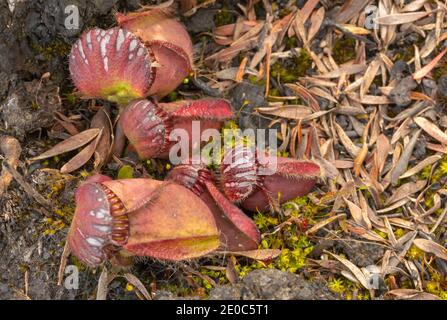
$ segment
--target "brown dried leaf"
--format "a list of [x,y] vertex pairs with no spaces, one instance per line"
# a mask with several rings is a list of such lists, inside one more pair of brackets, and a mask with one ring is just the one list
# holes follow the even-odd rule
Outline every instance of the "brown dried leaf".
[[345,65],[340,67],[340,68],[330,72],[324,74],[318,75],[315,76],[315,77],[327,79],[336,78],[340,78],[343,74],[348,75],[352,75],[364,72],[366,70],[367,66],[364,64],[351,64],[349,65]]
[[110,157],[113,144],[112,137],[112,131],[113,125],[109,113],[107,109],[103,107],[96,114],[93,118],[91,122],[91,128],[96,128],[102,130],[102,134],[99,141],[95,151],[95,169],[99,170],[100,168],[108,162]]
[[232,255],[238,256],[242,256],[250,258],[255,260],[264,261],[271,260],[276,258],[281,254],[281,250],[277,249],[265,249],[263,250],[244,251],[238,252],[231,252]]
[[333,216],[326,219],[317,223],[311,228],[306,231],[306,235],[310,235],[315,233],[319,230],[323,228],[327,225],[341,218],[345,218],[346,216],[346,214],[338,214],[340,215]]
[[360,96],[363,100],[363,98],[368,91],[376,76],[381,64],[379,59],[374,59],[369,65],[364,75],[360,91]]
[[316,96],[318,96],[335,103],[339,103],[337,99],[334,97],[328,92],[327,91],[317,87],[313,87],[308,89],[310,93],[311,93]]
[[261,113],[266,114],[273,115],[284,118],[289,119],[298,120],[302,120],[313,113],[312,112],[309,107],[303,106],[292,106],[288,105],[290,106],[271,107],[261,108],[257,108],[256,110]]
[[228,279],[231,284],[236,284],[238,280],[238,275],[235,266],[235,260],[234,256],[230,256],[227,261],[227,265],[225,269],[227,279]]
[[314,14],[312,14],[310,21],[311,21],[311,25],[308,31],[307,42],[310,43],[313,39],[320,29],[323,23],[325,16],[325,10],[323,6],[317,10]]
[[443,57],[447,52],[447,48],[446,48],[439,54],[429,63],[421,69],[414,73],[413,75],[413,79],[416,80],[420,80],[424,78],[433,68],[435,68],[438,63]]
[[106,267],[104,266],[101,272],[98,282],[97,287],[96,300],[106,300],[107,298],[109,279],[108,272]]
[[420,127],[427,133],[435,139],[445,145],[447,145],[447,134],[446,134],[437,126],[433,123],[426,119],[422,117],[416,117],[414,120],[416,124]]
[[397,289],[386,292],[386,295],[396,296],[396,299],[407,300],[442,300],[437,296],[429,293],[418,291],[420,290],[412,289]]
[[381,237],[375,232],[371,230],[369,230],[364,227],[359,225],[352,221],[348,220],[345,225],[346,225],[346,227],[347,231],[355,234],[367,240],[373,241],[389,245],[389,241]]
[[391,145],[388,138],[383,134],[381,134],[378,138],[376,143],[377,149],[377,159],[378,173],[380,176],[382,172],[386,162],[386,160],[391,149]]
[[60,170],[62,174],[65,174],[70,173],[78,169],[87,163],[91,158],[95,152],[102,135],[102,131],[101,131],[95,140],[90,143],[82,150],[75,156],[64,165]]
[[320,107],[318,102],[316,99],[309,90],[301,85],[297,84],[286,84],[286,86],[295,92],[296,92],[299,97],[304,101],[308,102],[309,106],[315,111],[320,111]]
[[416,134],[414,134],[410,141],[405,148],[401,156],[395,166],[391,172],[390,177],[390,182],[394,185],[396,184],[399,178],[407,169],[409,161],[413,152],[415,146],[419,138],[421,131],[420,129]]
[[417,164],[417,165],[410,169],[402,175],[401,174],[400,179],[404,179],[412,176],[418,173],[426,167],[435,163],[441,159],[442,159],[442,155],[434,155],[426,158],[422,161]]
[[61,256],[60,261],[58,273],[58,280],[57,285],[60,286],[62,285],[63,280],[66,267],[68,258],[70,256],[71,252],[71,251],[68,240],[67,242],[66,240],[64,247],[63,252]]
[[424,239],[415,239],[413,244],[423,251],[429,253],[433,254],[439,258],[447,261],[447,249],[442,246],[439,244],[433,241]]
[[343,23],[342,28],[348,31],[353,34],[358,35],[367,35],[371,34],[371,31],[361,27],[355,25],[349,24],[344,24]]
[[396,190],[393,192],[392,196],[388,198],[385,204],[388,205],[392,204],[396,202],[412,195],[413,194],[418,192],[424,188],[426,184],[426,181],[422,180],[421,180],[414,183],[412,182],[407,183],[401,186]]
[[239,83],[242,82],[243,78],[245,74],[245,71],[248,60],[248,57],[244,57],[244,58],[241,63],[238,69],[238,71],[235,78],[235,81]]
[[412,12],[408,13],[399,13],[382,16],[379,17],[375,19],[377,24],[384,25],[396,25],[410,23],[419,20],[432,13],[433,12]]
[[150,294],[147,290],[143,284],[135,275],[129,273],[125,273],[127,274],[124,274],[124,278],[131,284],[143,295],[146,300],[152,300],[152,298]]
[[301,16],[304,22],[306,22],[306,21],[311,14],[319,3],[321,1],[319,0],[308,0],[301,10]]
[[345,132],[342,127],[335,122],[334,121],[334,125],[338,135],[343,145],[351,156],[355,159],[360,152],[361,152],[361,148],[360,148],[353,143],[349,137]]
[[362,104],[369,105],[378,105],[389,104],[392,102],[391,101],[388,97],[384,96],[382,96],[364,95],[363,97],[360,97],[360,95],[356,93],[348,93],[348,97],[354,101]]
[[335,19],[337,23],[346,23],[358,15],[359,12],[368,4],[369,0],[347,0],[340,9],[335,18]]
[[351,262],[348,260],[338,255],[332,253],[328,251],[324,251],[336,259],[344,265],[357,279],[362,285],[365,289],[369,289],[371,287],[370,286],[365,276],[361,270]]
[[366,226],[366,224],[363,219],[362,209],[358,206],[352,202],[346,199],[344,199],[349,208],[351,215],[356,223],[360,224],[361,225]]
[[427,143],[427,149],[442,153],[447,154],[447,146],[443,145],[435,144],[431,143]]
[[44,153],[37,157],[30,159],[32,162],[36,161],[41,160],[55,156],[71,151],[75,150],[85,145],[90,142],[100,134],[100,129],[89,129],[82,132],[63,141]]
[[[359,201],[363,220],[365,223],[366,227],[370,230],[372,229],[372,224],[369,213],[372,211],[367,202],[366,199],[360,191],[359,194]],[[374,215],[373,211],[372,214],[373,215]]]
[[383,209],[377,210],[377,213],[381,214],[382,213],[386,213],[394,210],[401,207],[406,204],[409,200],[410,199],[406,198],[399,201],[398,201],[392,205]]
[[396,122],[394,121],[399,121],[408,119],[408,118],[413,116],[426,108],[426,103],[422,102],[419,102],[414,104],[414,106],[407,108],[396,116],[397,117],[391,118],[387,116],[387,115],[383,113],[382,116],[385,120]]
[[360,151],[356,157],[354,161],[354,172],[356,176],[360,176],[360,173],[363,163],[365,160],[368,153],[368,146],[366,142],[364,142],[362,147]]
[[403,12],[413,12],[418,10],[421,9],[428,0],[412,0],[412,1],[405,5],[401,10]]

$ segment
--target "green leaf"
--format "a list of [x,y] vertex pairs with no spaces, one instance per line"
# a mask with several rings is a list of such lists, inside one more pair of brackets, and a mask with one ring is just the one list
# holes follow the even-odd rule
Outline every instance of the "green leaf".
[[120,168],[117,179],[121,180],[122,179],[132,179],[134,174],[133,168],[132,167],[128,165],[124,165],[124,166]]

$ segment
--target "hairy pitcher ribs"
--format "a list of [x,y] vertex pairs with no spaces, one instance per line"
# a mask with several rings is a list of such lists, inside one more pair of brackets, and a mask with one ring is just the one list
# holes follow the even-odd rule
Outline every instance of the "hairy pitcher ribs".
[[69,58],[69,67],[71,76],[76,87],[85,98],[97,98],[111,101],[123,106],[135,99],[140,99],[149,96],[160,98],[174,90],[192,70],[193,54],[191,40],[183,25],[176,20],[170,11],[163,9],[156,9],[145,12],[133,13],[128,15],[118,14],[117,19],[119,26],[108,30],[96,28],[86,31],[73,46]]
[[[181,143],[193,148],[193,121],[199,121],[200,129],[196,138],[200,141],[202,133],[208,129],[213,129],[220,130],[224,122],[231,119],[233,115],[230,104],[226,101],[222,99],[203,99],[199,100],[180,101],[172,103],[158,103],[152,100],[140,100],[132,102],[121,114],[120,125],[125,135],[142,159],[161,158],[168,158],[170,149],[177,141],[171,141],[170,136],[173,131],[177,129],[183,129],[185,134],[181,138]],[[180,155],[183,159],[186,155]]]
[[186,188],[174,183],[145,179],[112,180],[104,176],[94,176],[81,185],[76,192],[76,210],[68,236],[68,240],[71,251],[84,263],[92,267],[97,266],[116,255],[131,256],[147,256],[160,259],[171,260],[179,260],[200,257],[218,248],[219,244],[219,236],[215,221],[209,209],[200,198]]
[[237,146],[229,150],[224,154],[220,170],[220,185],[224,193],[229,200],[233,202],[238,203],[244,208],[251,211],[264,211],[274,204],[281,204],[297,197],[305,195],[311,191],[320,177],[321,174],[319,165],[310,161],[303,161],[290,158],[278,157],[270,155],[264,151],[256,150],[253,148],[241,146]]

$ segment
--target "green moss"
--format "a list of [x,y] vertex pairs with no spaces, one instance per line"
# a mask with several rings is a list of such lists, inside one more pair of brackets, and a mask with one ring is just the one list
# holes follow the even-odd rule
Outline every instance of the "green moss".
[[280,97],[281,95],[279,89],[275,88],[273,88],[269,90],[269,95],[273,97]]
[[77,98],[75,94],[73,93],[69,93],[71,94],[66,94],[65,98],[68,103],[72,105],[76,104],[77,100]]
[[134,172],[133,167],[132,167],[128,165],[125,165],[121,167],[118,173],[117,179],[119,180],[124,179],[132,179],[134,175]]
[[395,232],[394,232],[396,237],[399,238],[400,238],[406,234],[404,233],[406,233],[404,229],[400,228],[398,228],[398,230],[397,228]]
[[345,63],[356,58],[356,40],[352,38],[347,37],[343,37],[335,41],[332,54],[334,59],[336,63],[340,65]]
[[254,75],[250,75],[248,78],[248,81],[252,84],[261,86],[265,86],[266,84],[266,80],[264,79],[259,79],[255,76]]
[[57,57],[62,57],[66,56],[70,53],[71,49],[70,45],[60,40],[53,40],[49,45],[44,47],[37,43],[33,43],[31,44],[31,48],[34,52],[34,53],[38,55],[42,55],[47,61],[49,61]]
[[424,180],[429,179],[432,169],[432,165],[431,165],[424,167],[424,169],[419,173],[419,177],[417,177],[421,180]]
[[[175,296],[182,297],[186,297],[194,295],[192,289],[188,286],[181,284],[162,284],[159,286],[161,291],[166,291],[170,292]],[[200,278],[195,276],[192,276],[192,280],[199,283],[200,282]]]
[[306,266],[307,262],[307,256],[313,251],[313,247],[305,236],[301,236],[299,237],[295,237],[295,239],[289,239],[289,242],[293,241],[294,243],[295,249],[282,249],[281,254],[274,262],[276,268],[280,269],[282,271],[288,271],[294,273],[300,269]]
[[443,300],[447,300],[447,291],[443,280],[441,276],[436,272],[434,272],[430,274],[431,276],[431,280],[426,283],[425,287],[426,291],[430,293],[438,296]]
[[176,91],[171,92],[167,97],[167,100],[170,102],[174,102],[178,100],[179,99],[178,94],[178,92]]
[[422,260],[424,257],[424,252],[417,247],[413,245],[407,252],[406,256],[414,260]]
[[387,239],[388,237],[388,236],[385,232],[378,230],[374,230],[374,232],[378,234],[378,235],[384,239]]
[[313,61],[308,51],[303,48],[298,55],[298,56],[292,59],[285,59],[287,60],[277,62],[271,66],[271,76],[276,79],[278,79],[282,83],[290,83],[297,82],[299,78],[305,76],[307,72],[312,66]]
[[343,279],[338,278],[334,278],[328,282],[328,288],[334,293],[341,295],[347,290],[344,282]]
[[432,182],[439,182],[443,177],[447,176],[447,156],[444,156],[440,161],[438,166],[434,172],[432,178]]
[[393,61],[402,60],[407,62],[414,58],[415,52],[414,46],[410,45],[411,46],[406,46],[400,50],[398,52],[393,58]]
[[296,48],[298,45],[298,41],[296,37],[287,37],[286,40],[286,50],[290,50]]
[[234,14],[229,10],[227,8],[223,8],[217,12],[214,18],[214,22],[216,26],[217,27],[229,24],[234,23],[236,22],[236,18]]

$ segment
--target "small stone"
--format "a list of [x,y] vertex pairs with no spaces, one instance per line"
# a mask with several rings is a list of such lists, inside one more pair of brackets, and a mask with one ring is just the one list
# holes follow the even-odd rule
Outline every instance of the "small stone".
[[304,278],[304,276],[278,270],[274,269],[268,269],[266,270],[255,270],[244,277],[240,283],[234,286],[229,285],[223,286],[219,286],[211,290],[210,295],[210,300],[331,300],[335,299],[334,294],[330,292],[326,285],[322,282],[315,280],[310,281]]
[[336,243],[335,248],[341,250],[347,256],[349,261],[350,261],[358,267],[364,267],[376,264],[383,256],[385,249],[380,245],[375,243],[365,242],[361,240],[353,239],[346,239],[349,241],[342,241]]
[[407,77],[402,79],[392,90],[389,97],[397,106],[401,107],[405,107],[411,104],[412,101],[410,95],[411,91],[417,87],[417,84],[415,80],[410,76]]
[[406,62],[402,60],[397,60],[399,61],[396,61],[391,70],[391,79],[395,79],[399,81],[406,77],[410,75],[411,73],[409,66]]

